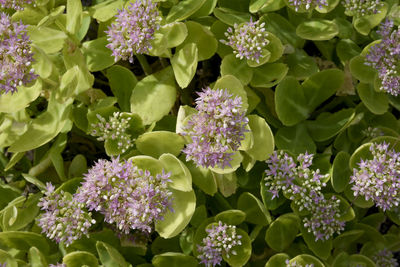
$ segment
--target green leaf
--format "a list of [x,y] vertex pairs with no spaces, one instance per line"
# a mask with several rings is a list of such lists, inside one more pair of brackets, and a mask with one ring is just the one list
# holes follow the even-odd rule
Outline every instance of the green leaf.
[[31,150],[40,146],[48,142],[52,139],[61,131],[68,119],[69,112],[71,108],[72,98],[64,103],[60,103],[55,100],[51,98],[46,112],[42,113],[38,118],[32,120],[26,132],[18,138],[16,142],[9,148],[8,152],[21,152]]
[[186,88],[192,80],[196,72],[198,60],[198,51],[197,47],[195,43],[189,43],[184,46],[180,48],[172,58],[171,63],[177,83],[182,88]]
[[364,234],[364,230],[350,230],[342,233],[333,240],[333,244],[334,248],[341,248],[345,249],[352,243],[356,241]]
[[201,167],[197,167],[191,162],[187,162],[186,165],[189,169],[192,175],[192,179],[194,184],[198,187],[205,193],[209,195],[213,196],[217,191],[218,190],[216,181],[210,169]]
[[149,170],[152,175],[154,176],[161,173],[164,167],[162,163],[158,160],[154,158],[153,157],[140,155],[141,156],[135,156],[128,159],[132,161],[133,165],[137,166],[140,169],[145,170]]
[[67,3],[67,18],[66,27],[67,31],[71,33],[72,34],[76,34],[79,30],[81,26],[83,17],[82,14],[82,5],[81,1],[77,0],[68,0]]
[[78,154],[72,160],[68,170],[68,177],[70,178],[77,177],[81,177],[87,170],[87,161],[84,155],[80,154]]
[[221,66],[221,76],[230,75],[234,76],[235,77],[240,80],[243,85],[245,85],[249,83],[252,79],[253,75],[253,68],[249,67],[245,60],[241,60],[234,55],[230,54],[226,56],[222,59]]
[[176,156],[180,154],[184,146],[184,141],[183,137],[179,135],[172,132],[166,131],[157,131],[153,132],[144,133],[143,135],[139,136],[136,142],[137,149],[142,153],[156,158],[160,156],[164,153],[170,153]]
[[[234,171],[238,168],[237,164],[234,168],[226,168],[222,170],[220,168],[218,172],[216,172],[215,168],[212,168],[213,174],[214,177],[217,183],[219,191],[224,197],[228,197],[235,193],[237,189],[238,185],[237,184],[237,177],[235,172]],[[227,171],[224,174],[224,170],[229,170]]]
[[325,265],[317,258],[313,256],[306,254],[301,254],[290,260],[290,263],[295,263],[300,265],[301,266],[306,266],[307,264],[316,267],[325,267]]
[[223,259],[231,266],[243,266],[247,263],[250,258],[252,254],[252,248],[251,241],[247,233],[241,229],[240,228],[236,228],[236,230],[237,234],[241,236],[241,245],[238,245],[232,248],[236,253],[236,255],[232,253],[230,253],[229,258],[224,252],[222,255]]
[[12,202],[5,208],[1,211],[2,213],[2,220],[1,227],[3,231],[14,231],[22,229],[30,223],[35,219],[39,212],[39,208],[37,205],[40,197],[42,197],[40,193],[31,195],[27,198],[23,198],[18,201]]
[[279,254],[274,254],[273,256],[269,258],[267,263],[266,263],[265,267],[285,267],[287,266],[286,261],[290,259],[288,255],[284,253],[277,253]]
[[193,15],[192,13],[191,18],[198,18],[210,15],[213,11],[216,5],[218,0],[206,0],[199,10],[197,10]]
[[12,94],[11,93],[5,94],[4,93],[0,95],[0,112],[7,113],[11,113],[16,112],[26,107],[33,101],[38,98],[42,90],[42,83],[41,79],[37,79],[35,83],[30,86],[19,86],[18,91]]
[[288,75],[294,76],[298,79],[302,79],[303,80],[312,75],[320,71],[316,63],[314,58],[307,55],[307,54],[304,50],[300,49],[296,49],[294,53],[287,55],[286,62],[289,68]]
[[265,206],[268,210],[274,210],[281,206],[286,200],[282,195],[281,193],[279,196],[280,197],[274,197],[273,199],[273,194],[269,192],[267,187],[266,187],[264,179],[262,179],[260,183],[260,192],[263,202]]
[[288,213],[280,216],[272,222],[266,232],[265,239],[269,247],[275,250],[280,252],[284,250],[289,247],[296,237],[299,231],[300,221],[299,217],[292,213]]
[[326,259],[330,256],[332,248],[332,239],[325,240],[323,241],[321,240],[315,241],[315,236],[311,233],[309,233],[307,229],[304,228],[304,226],[300,225],[300,229],[304,240],[310,250],[317,256],[322,259]]
[[88,252],[82,251],[76,251],[69,253],[63,257],[63,263],[67,265],[69,267],[79,267],[84,266],[95,267],[99,266],[97,258],[92,254]]
[[352,266],[359,266],[372,267],[376,267],[375,263],[370,259],[367,257],[363,255],[357,255],[357,254],[349,256],[346,252],[343,252],[336,256],[336,257],[332,264],[332,267]]
[[134,74],[128,69],[122,66],[115,65],[107,69],[107,76],[111,90],[118,100],[118,103],[122,111],[126,112],[130,110],[130,99],[132,92],[136,85],[138,81]]
[[306,98],[302,89],[296,78],[288,76],[280,82],[275,91],[275,95],[276,111],[278,117],[284,125],[288,126],[292,126],[305,119],[309,116],[309,109]]
[[337,7],[340,1],[341,0],[327,0],[327,4],[326,6],[324,5],[320,7],[318,6],[315,8],[318,12],[323,13],[327,13],[331,11]]
[[360,55],[361,49],[357,44],[350,39],[341,39],[336,46],[336,52],[338,56],[343,64],[348,61],[357,56]]
[[[185,45],[189,43],[194,43],[197,45],[198,53],[198,61],[202,61],[211,58],[215,53],[217,51],[218,43],[212,32],[207,28],[196,22],[192,21],[186,21],[185,24],[188,30],[188,34],[184,42],[178,46],[178,49],[182,48]],[[200,2],[198,0],[193,1]]]
[[96,244],[96,248],[99,255],[100,260],[104,267],[128,267],[129,265],[125,260],[123,256],[119,253],[117,249],[116,249],[112,246],[106,243],[97,240]]
[[28,6],[24,6],[24,9],[16,12],[12,15],[12,21],[20,21],[25,25],[35,25],[37,24],[46,16],[47,10],[46,10],[35,8]]
[[355,113],[354,109],[344,109],[332,114],[324,112],[319,115],[315,121],[307,121],[306,125],[312,138],[318,142],[325,141],[335,136],[349,126],[349,125],[355,116]]
[[316,146],[307,129],[304,123],[300,123],[296,125],[289,127],[285,127],[279,128],[275,135],[275,140],[277,148],[281,150],[287,150],[297,155],[306,152],[314,154],[316,151]]
[[63,48],[65,40],[67,36],[64,32],[60,31],[47,27],[40,27],[40,28],[33,26],[28,26],[27,29],[28,34],[33,43],[43,50],[45,53],[50,54],[60,51]]
[[161,71],[146,77],[137,83],[133,91],[130,99],[131,101],[131,112],[135,113],[141,117],[143,121],[143,124],[148,125],[159,120],[166,115],[167,115],[173,106],[176,100],[176,91],[174,78],[172,68],[168,67]]
[[237,205],[238,208],[246,213],[246,221],[255,224],[263,225],[267,225],[271,222],[271,218],[269,213],[268,211],[260,200],[258,199],[252,194],[248,192],[245,192],[240,195]]
[[215,8],[213,13],[218,19],[224,23],[228,24],[226,25],[234,26],[235,22],[237,24],[248,22],[250,21],[251,15],[247,13],[241,12],[236,11],[228,8]]
[[389,106],[389,100],[386,94],[382,92],[376,92],[372,84],[360,83],[356,86],[359,97],[367,108],[373,113],[378,115],[382,115],[383,114],[388,110]]
[[44,79],[49,78],[53,71],[55,72],[58,70],[56,70],[54,65],[50,58],[43,50],[38,47],[34,45],[32,45],[32,47],[34,62],[32,66],[35,71],[35,73],[39,75],[40,77]]
[[230,210],[226,210],[217,214],[215,217],[215,221],[221,221],[224,223],[232,225],[238,225],[242,223],[245,219],[247,214],[240,210],[236,210],[232,209]]
[[122,10],[125,1],[121,0],[105,0],[107,1],[103,1],[96,5],[90,7],[89,10],[90,15],[95,19],[101,22],[103,22],[107,21],[113,17],[117,14],[118,10]]
[[178,3],[171,8],[166,18],[166,22],[169,23],[176,21],[181,21],[189,17],[193,14],[198,10],[199,10],[206,0],[183,0]]
[[347,152],[343,151],[340,151],[336,156],[333,162],[332,168],[331,171],[331,182],[333,187],[335,191],[339,193],[344,191],[345,187],[349,184],[350,178],[350,177],[352,173],[349,167],[350,156]]
[[193,190],[188,192],[179,191],[174,189],[170,189],[173,204],[172,205],[173,213],[169,209],[166,213],[163,220],[155,222],[155,229],[161,237],[166,238],[171,238],[177,235],[187,226],[191,219],[196,207],[196,196]]
[[159,254],[154,256],[152,260],[152,264],[156,267],[163,267],[167,266],[172,267],[180,267],[184,266],[191,267],[197,267],[198,263],[196,259],[192,256],[186,255],[181,253],[171,252],[166,252],[168,253]]
[[105,69],[113,65],[115,61],[110,49],[105,46],[108,44],[107,37],[102,37],[97,39],[89,41],[82,43],[82,51],[85,57],[88,69],[92,72],[100,71]]
[[192,177],[190,172],[183,162],[182,162],[173,155],[171,154],[163,154],[159,159],[164,166],[165,172],[171,172],[171,176],[170,178],[171,182],[167,185],[171,188],[178,190],[187,192],[192,190]]
[[174,22],[164,25],[162,25],[158,32],[163,35],[164,40],[165,39],[166,43],[166,47],[169,48],[175,47],[179,45],[184,41],[188,34],[188,32],[187,28],[185,24],[181,22]]
[[48,264],[44,255],[35,247],[31,247],[29,250],[28,255],[30,266],[35,267],[47,267],[48,265]]
[[217,80],[217,81],[214,86],[214,89],[221,89],[225,90],[225,89],[234,96],[238,96],[241,98],[242,102],[242,108],[246,111],[248,107],[247,94],[243,87],[243,86],[239,80],[235,77],[231,75],[226,75]]
[[274,150],[275,143],[273,134],[269,126],[264,119],[256,115],[248,115],[249,122],[249,126],[253,135],[253,141],[254,139],[253,146],[245,152],[253,158],[257,160],[262,161],[266,160],[269,156]]
[[364,35],[368,35],[370,31],[380,23],[385,17],[387,13],[388,9],[388,5],[386,2],[382,2],[382,5],[378,8],[378,12],[375,14],[358,17],[353,17],[353,24],[355,29],[360,33]]
[[350,60],[350,65],[349,65],[351,73],[354,77],[364,83],[373,83],[375,78],[376,72],[376,70],[370,66],[365,65],[365,57],[360,55],[355,57]]
[[296,29],[296,34],[300,37],[307,40],[321,41],[325,40],[329,40],[339,34],[339,29],[336,23],[333,21],[315,18],[301,23]]
[[274,86],[284,79],[289,69],[286,64],[280,63],[272,63],[268,64],[265,64],[261,66],[252,69],[254,74],[252,79],[251,80],[250,85],[254,87],[265,87],[270,88]]
[[340,89],[344,82],[344,71],[337,69],[327,69],[312,75],[302,83],[302,87],[304,92],[304,95],[307,100],[307,104],[309,111],[313,111],[317,107],[330,97],[335,94],[338,89]]
[[46,255],[49,251],[49,245],[46,240],[42,235],[35,233],[31,232],[13,231],[6,232],[0,232],[0,244],[11,249],[17,249],[23,251],[28,252],[31,247],[35,247],[39,250]]
[[304,47],[304,40],[296,35],[296,28],[285,18],[278,14],[274,13],[268,13],[260,18],[261,22],[265,22],[265,29],[270,32],[277,36],[285,44],[289,44],[295,47],[300,48]]

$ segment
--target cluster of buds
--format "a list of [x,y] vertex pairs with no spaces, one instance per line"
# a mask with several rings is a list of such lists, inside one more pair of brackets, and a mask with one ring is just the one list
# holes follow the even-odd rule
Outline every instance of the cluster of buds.
[[26,32],[26,26],[19,22],[12,22],[10,16],[4,13],[0,12],[0,93],[16,92],[18,86],[26,85],[37,78],[32,67],[33,59],[33,54],[31,50],[31,42]]
[[100,115],[96,113],[97,119],[98,117],[99,122],[91,125],[92,130],[90,134],[93,136],[98,136],[97,140],[101,141],[112,140],[116,140],[119,149],[121,149],[123,153],[133,145],[132,141],[131,136],[126,130],[130,127],[129,122],[131,118],[129,117],[124,118],[122,113],[118,112],[114,112],[112,116],[109,117],[108,121]]
[[354,196],[360,195],[365,197],[366,200],[373,200],[377,206],[384,210],[390,210],[393,208],[398,206],[400,202],[400,153],[398,153],[393,150],[389,150],[389,144],[384,143],[380,144],[372,143],[370,147],[370,151],[373,157],[372,159],[361,160],[358,164],[359,168],[354,168],[351,178],[351,183],[353,183],[352,189],[354,192]]
[[234,51],[233,52],[236,56],[236,57],[241,59],[245,58],[248,60],[255,61],[259,64],[260,58],[264,57],[262,49],[269,43],[268,34],[264,29],[265,23],[260,23],[260,21],[253,22],[250,18],[250,22],[244,23],[239,25],[234,23],[234,30],[230,26],[225,34],[228,40],[221,40],[221,42],[232,47]]
[[232,255],[236,255],[237,254],[233,247],[237,246],[241,246],[241,242],[240,240],[242,237],[236,233],[236,226],[223,223],[219,220],[218,224],[212,224],[210,228],[206,229],[207,235],[202,241],[202,245],[198,245],[197,249],[199,253],[198,257],[201,261],[201,263],[208,267],[219,265],[222,261],[222,257],[223,255],[228,258]]
[[393,254],[390,250],[386,249],[384,249],[377,252],[377,253],[372,256],[373,261],[375,262],[376,266],[383,267],[395,267],[399,266],[399,264],[397,260],[395,259]]
[[346,13],[350,15],[359,17],[373,14],[377,14],[379,11],[378,9],[384,4],[379,0],[344,0],[342,3],[346,10]]
[[369,127],[361,131],[361,132],[366,138],[370,138],[370,139],[385,135],[384,134],[384,133],[381,129],[374,127],[370,127],[369,125]]
[[366,60],[365,64],[373,67],[378,70],[378,75],[382,83],[380,90],[395,96],[399,95],[400,91],[400,75],[399,71],[400,67],[400,27],[394,25],[393,21],[387,20],[380,25],[380,29],[376,32],[382,36],[382,41],[370,48],[368,53],[366,56]]
[[59,193],[54,191],[55,187],[50,183],[46,183],[46,191],[43,191],[44,195],[39,201],[38,206],[45,211],[38,219],[38,225],[42,228],[42,232],[45,233],[48,238],[53,240],[58,243],[63,242],[67,247],[75,240],[79,239],[83,236],[88,234],[88,231],[92,224],[97,222],[91,217],[91,213],[85,210],[84,204],[78,201],[69,193],[61,191]]
[[29,0],[0,0],[0,7],[6,9],[23,10],[25,5],[31,5],[35,6],[35,1]]
[[237,96],[235,97],[226,90],[219,89],[214,90],[208,87],[199,93],[199,98],[196,99],[196,108],[199,113],[192,115],[187,125],[184,129],[183,135],[190,137],[191,141],[183,151],[186,155],[186,160],[193,160],[198,166],[207,167],[219,167],[223,168],[230,165],[232,158],[233,152],[238,150],[241,142],[244,138],[245,128],[248,123],[248,120],[242,107],[242,99]]
[[319,169],[315,170],[310,169],[314,155],[306,154],[300,154],[297,159],[299,164],[295,163],[292,157],[282,151],[278,152],[274,152],[267,161],[268,167],[266,171],[265,184],[271,194],[273,199],[279,197],[279,192],[282,191],[284,195],[292,201],[300,211],[306,210],[309,213],[303,219],[304,227],[315,236],[316,240],[327,240],[335,233],[340,233],[344,228],[344,222],[340,221],[339,206],[340,200],[333,196],[330,198],[326,198],[321,191],[326,185],[323,181],[328,175],[321,175]]
[[104,160],[100,160],[85,174],[84,181],[76,194],[76,199],[85,205],[91,211],[97,211],[104,215],[105,221],[110,224],[114,224],[119,231],[124,234],[129,234],[131,230],[138,230],[144,232],[151,233],[155,222],[163,219],[164,214],[168,209],[172,210],[172,204],[171,193],[167,187],[171,173],[161,173],[154,176],[147,170],[144,171],[133,165],[131,161],[119,162],[119,158],[114,158],[110,161]]
[[323,8],[321,7],[328,6],[328,4],[327,0],[289,0],[289,4],[294,7],[297,12],[300,9],[310,10],[316,7]]
[[160,16],[157,8],[157,4],[152,2],[152,0],[137,0],[133,3],[132,3],[125,9],[120,10],[116,16],[116,20],[111,25],[106,32],[108,37],[107,39],[109,43],[106,47],[112,50],[112,54],[115,58],[115,62],[120,59],[127,60],[132,63],[134,54],[140,54],[147,53],[151,47],[151,40],[154,39],[154,34],[160,27],[161,16]]

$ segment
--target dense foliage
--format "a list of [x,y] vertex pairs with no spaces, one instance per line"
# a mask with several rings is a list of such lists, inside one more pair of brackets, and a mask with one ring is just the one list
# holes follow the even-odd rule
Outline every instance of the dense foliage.
[[400,0],[57,0],[0,0],[0,265],[9,267],[32,266],[95,266],[186,267],[196,266],[335,267],[398,267],[400,243]]

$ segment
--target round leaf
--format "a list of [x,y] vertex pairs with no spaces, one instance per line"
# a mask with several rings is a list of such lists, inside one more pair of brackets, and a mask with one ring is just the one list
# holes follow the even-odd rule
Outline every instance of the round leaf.
[[248,117],[249,121],[249,125],[253,135],[254,142],[252,148],[246,150],[247,155],[248,154],[253,158],[257,160],[262,161],[266,160],[269,156],[274,150],[274,138],[272,132],[270,128],[264,119],[256,115],[249,115]]
[[339,34],[339,29],[335,22],[327,20],[321,19],[311,19],[300,24],[296,29],[296,34],[300,37],[307,40],[321,41],[325,40],[329,40]]
[[180,154],[184,146],[184,141],[183,137],[175,133],[167,131],[157,131],[145,133],[138,137],[136,144],[137,148],[141,153],[157,158],[164,153],[170,153],[176,156]]
[[192,177],[190,172],[183,162],[182,162],[173,155],[171,154],[163,154],[159,159],[164,166],[166,172],[171,172],[169,187],[178,190],[187,192],[192,190]]

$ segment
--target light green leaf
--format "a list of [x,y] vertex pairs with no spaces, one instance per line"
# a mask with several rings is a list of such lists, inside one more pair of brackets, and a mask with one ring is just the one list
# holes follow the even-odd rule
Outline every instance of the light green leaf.
[[85,42],[82,45],[82,51],[86,59],[87,66],[90,71],[94,72],[102,70],[114,64],[114,58],[111,54],[111,50],[106,47],[107,43],[108,45],[107,37],[102,37],[97,39]]
[[222,76],[229,75],[235,76],[237,78],[241,81],[243,85],[245,85],[249,83],[252,79],[253,75],[253,68],[249,67],[245,60],[241,60],[234,55],[233,54],[229,54],[223,58],[221,65],[221,74]]
[[108,78],[111,90],[116,98],[117,96],[119,107],[120,105],[121,110],[126,112],[130,110],[130,99],[132,92],[136,85],[138,81],[134,74],[128,69],[122,66],[114,65],[107,70],[107,78]]
[[269,64],[265,64],[261,66],[254,68],[252,68],[254,74],[252,79],[251,80],[250,85],[254,87],[265,87],[270,88],[274,86],[284,79],[289,69],[286,64],[280,63],[271,63]]
[[329,40],[339,34],[339,29],[335,22],[327,20],[321,19],[312,19],[301,23],[296,29],[296,34],[300,37],[307,40],[321,41],[325,40]]
[[183,0],[178,3],[171,8],[166,18],[166,22],[169,23],[176,21],[181,21],[187,18],[193,14],[198,10],[199,10],[206,0]]
[[98,267],[98,265],[99,267],[97,258],[92,254],[88,252],[82,251],[76,251],[69,253],[63,257],[63,263],[67,265],[69,267],[83,267],[81,266]]
[[182,88],[186,88],[189,84],[193,78],[196,72],[198,59],[198,51],[197,47],[195,43],[189,43],[184,46],[180,48],[172,58],[171,63],[177,83]]
[[31,247],[29,250],[28,255],[29,262],[31,267],[47,267],[48,265],[48,264],[44,255],[35,247]]
[[169,187],[174,189],[187,192],[192,190],[192,177],[190,172],[183,162],[182,162],[173,155],[171,154],[164,154],[160,156],[159,160],[164,166],[165,172],[171,172]]
[[168,211],[164,216],[164,220],[155,222],[155,230],[159,233],[161,237],[166,238],[170,238],[175,236],[179,234],[187,225],[190,221],[195,210],[196,206],[196,196],[193,190],[188,192],[178,191],[179,190],[169,189],[172,193],[172,197],[173,201],[172,208],[174,212]]
[[118,11],[122,9],[124,5],[124,1],[122,0],[106,0],[108,1],[103,1],[98,4],[93,6],[89,8],[90,15],[95,19],[101,22],[103,22],[107,21],[116,15]]
[[67,36],[64,32],[47,27],[40,27],[40,28],[33,26],[28,26],[27,29],[28,34],[33,43],[43,50],[45,53],[50,54],[60,51],[63,47],[65,40]]
[[143,121],[143,124],[148,125],[159,120],[166,115],[167,115],[173,106],[176,100],[176,91],[174,78],[172,68],[168,67],[161,71],[146,77],[137,83],[131,95],[131,112],[135,113],[141,117]]
[[175,133],[167,131],[157,131],[153,132],[144,133],[143,135],[139,136],[136,142],[137,149],[142,153],[156,158],[160,157],[164,153],[170,153],[176,156],[180,154],[184,146],[184,141],[183,137]]
[[67,18],[66,27],[67,31],[71,33],[72,34],[76,34],[80,28],[81,27],[82,19],[82,4],[80,0],[68,0],[67,3]]
[[253,158],[257,160],[262,161],[266,160],[269,156],[274,150],[275,144],[273,135],[271,130],[269,126],[264,119],[256,115],[249,115],[248,117],[249,121],[249,125],[253,135],[253,141],[254,139],[253,146],[245,152]]
[[24,86],[19,86],[18,91],[12,94],[10,93],[0,95],[0,112],[9,113],[15,112],[25,108],[26,107],[39,96],[42,90],[42,83],[41,79],[37,79],[36,82],[31,85],[26,87]]
[[100,260],[104,267],[126,267],[130,266],[125,260],[123,256],[119,253],[117,249],[116,249],[112,246],[106,243],[97,240],[96,244],[96,248],[99,255]]
[[159,254],[154,256],[152,260],[152,263],[154,267],[163,267],[167,266],[172,267],[180,267],[184,266],[191,267],[197,267],[198,263],[196,259],[192,256],[186,255],[181,253],[171,252],[166,252],[168,253]]

